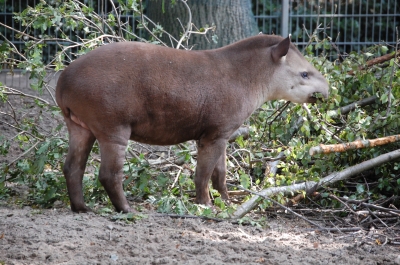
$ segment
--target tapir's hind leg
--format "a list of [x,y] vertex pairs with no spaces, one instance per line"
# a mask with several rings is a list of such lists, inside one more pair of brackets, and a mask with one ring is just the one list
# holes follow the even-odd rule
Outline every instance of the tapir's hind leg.
[[101,165],[99,175],[99,180],[104,187],[111,201],[118,212],[130,212],[132,211],[128,203],[123,191],[123,165],[125,157],[125,150],[128,140],[118,141],[118,143],[109,141],[107,140],[103,141],[99,139],[100,150],[101,154]]
[[226,181],[226,150],[225,148],[223,153],[219,158],[216,164],[211,177],[213,188],[217,190],[220,194],[222,199],[224,200],[228,200],[229,198],[227,190]]
[[85,205],[84,201],[82,187],[82,180],[88,157],[95,140],[96,140],[92,132],[82,127],[68,118],[65,119],[69,133],[69,148],[66,160],[63,169],[64,174],[66,181],[72,211],[77,212],[86,212],[91,210]]

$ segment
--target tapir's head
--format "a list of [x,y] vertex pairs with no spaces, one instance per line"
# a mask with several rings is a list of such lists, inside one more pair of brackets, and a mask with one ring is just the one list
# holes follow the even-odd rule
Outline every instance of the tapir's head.
[[271,47],[271,57],[274,68],[271,88],[274,89],[274,99],[282,99],[297,103],[315,103],[320,96],[327,99],[329,87],[328,83],[322,74],[318,71],[305,58],[291,42],[289,36]]

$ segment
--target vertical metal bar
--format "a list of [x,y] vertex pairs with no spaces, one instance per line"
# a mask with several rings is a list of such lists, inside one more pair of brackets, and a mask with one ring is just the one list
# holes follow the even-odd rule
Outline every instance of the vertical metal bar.
[[281,34],[283,37],[287,37],[289,35],[288,31],[289,19],[289,0],[282,0],[282,13],[281,30]]
[[369,1],[366,1],[366,9],[365,7],[366,13],[363,15],[365,15],[365,19],[366,23],[365,24],[366,26],[365,31],[365,35],[364,42],[359,42],[361,43],[359,44],[364,43],[368,41],[368,36],[370,36],[369,32],[373,32],[373,27],[369,30],[368,24],[369,16],[368,17],[369,13],[368,11],[369,9]]
[[[297,16],[299,14],[298,9],[293,13],[296,15],[296,27],[297,27],[296,30],[296,32],[298,27],[302,28],[301,27],[301,25],[299,25],[299,16]],[[298,31],[301,33],[297,34],[296,33],[296,37],[295,41],[298,42],[299,36],[299,35],[304,33],[303,32],[302,30]],[[298,4],[299,6],[299,3]]]
[[334,34],[334,29],[333,31],[334,25],[337,25],[337,23],[335,23],[335,19],[334,16],[336,15],[336,11],[334,1],[332,1],[331,4],[331,11],[332,17],[330,25],[330,36],[333,40],[337,40],[336,39],[337,36],[332,35]]
[[[381,42],[382,32],[382,25],[383,21],[382,12],[383,4],[380,4],[380,10],[379,15],[380,13],[379,20],[379,39],[377,41]],[[390,2],[389,0],[388,5]],[[388,41],[387,39],[384,40]]]
[[290,34],[293,34],[293,29],[292,16],[291,16],[293,8],[293,3],[294,2],[290,1],[289,6],[289,30]]
[[[357,41],[359,44],[361,41],[361,24],[362,26],[361,21],[362,21],[361,17],[362,11],[361,13],[362,9],[362,7],[361,9],[362,5],[360,1],[360,5],[358,9],[359,9],[358,12],[360,15],[358,19],[358,26],[359,24],[358,28],[359,26]],[[360,48],[358,48],[358,51],[360,51]],[[360,45],[357,46],[360,47]]]
[[370,40],[366,40],[366,42],[370,41],[374,41],[375,31],[375,19],[376,19],[375,15],[376,1],[374,0],[373,5],[373,11],[374,13],[372,15],[372,34]]
[[[386,26],[385,35],[385,40],[388,41],[389,41],[389,13],[390,15],[389,10],[391,8],[387,8]],[[388,2],[389,7],[391,3],[391,1],[390,0]],[[394,25],[396,25],[395,22]],[[394,10],[396,10],[395,8]]]
[[348,39],[347,36],[347,32],[348,16],[347,18],[348,12],[348,0],[346,0],[345,6],[344,9],[344,15],[345,13],[344,22],[344,28],[343,32],[344,40],[346,43]]
[[[394,16],[394,22],[393,20],[394,25],[397,25],[396,19],[398,18],[394,15],[396,15],[397,5],[398,4],[397,0],[394,0],[394,9],[393,14],[394,14],[393,18]],[[393,34],[392,37],[395,43],[397,42],[397,41],[396,28],[393,30]],[[400,29],[400,28],[397,28],[399,31]],[[388,24],[389,26],[389,23]]]

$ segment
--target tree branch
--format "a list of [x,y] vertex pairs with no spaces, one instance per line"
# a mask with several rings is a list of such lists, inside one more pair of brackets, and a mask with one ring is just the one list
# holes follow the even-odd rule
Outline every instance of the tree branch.
[[259,202],[259,196],[270,196],[277,193],[282,193],[286,195],[290,195],[294,192],[296,192],[300,190],[304,190],[308,193],[314,191],[317,187],[327,185],[343,180],[367,170],[396,159],[400,158],[400,149],[384,154],[372,159],[363,162],[354,166],[349,167],[339,172],[335,172],[325,177],[318,182],[313,181],[309,181],[288,186],[274,187],[263,190],[257,193],[258,195],[254,196],[249,200],[239,206],[232,216],[234,218],[240,218],[242,217],[257,206]]
[[392,135],[394,136],[390,136],[367,140],[359,140],[347,143],[346,143],[327,145],[319,144],[321,145],[310,148],[309,152],[311,156],[315,155],[316,154],[329,154],[335,152],[346,152],[344,151],[359,149],[363,148],[367,148],[384,145],[395,142],[400,141],[400,135]]

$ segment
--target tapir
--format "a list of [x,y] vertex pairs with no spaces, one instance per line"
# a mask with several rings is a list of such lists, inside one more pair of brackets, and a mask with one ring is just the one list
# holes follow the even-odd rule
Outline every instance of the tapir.
[[267,101],[281,99],[297,103],[316,103],[318,94],[328,98],[329,87],[325,77],[311,65],[291,42],[289,37],[285,38],[274,35],[257,35],[217,49],[200,51],[174,49],[152,44],[137,42],[120,42],[107,44],[95,49],[73,61],[60,75],[56,89],[56,100],[63,114],[69,134],[69,149],[63,169],[66,181],[72,212],[86,212],[91,210],[85,205],[82,188],[82,180],[88,157],[94,143],[97,139],[100,149],[101,163],[98,177],[117,211],[128,212],[132,211],[124,194],[122,185],[125,150],[129,140],[153,145],[172,145],[191,140],[196,140],[198,152],[194,181],[196,194],[196,203],[212,206],[208,185],[210,178],[214,188],[219,191],[222,199],[229,200],[226,183],[226,144],[228,139],[257,108]]

